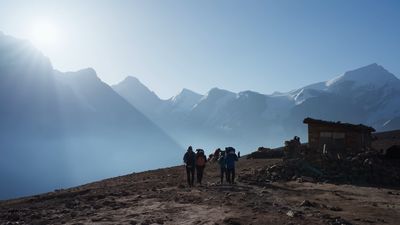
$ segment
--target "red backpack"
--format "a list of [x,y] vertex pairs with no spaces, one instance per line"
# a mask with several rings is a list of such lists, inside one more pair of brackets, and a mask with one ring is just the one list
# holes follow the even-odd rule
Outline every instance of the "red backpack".
[[201,155],[197,157],[196,164],[198,166],[205,166],[206,161],[204,156],[202,155]]

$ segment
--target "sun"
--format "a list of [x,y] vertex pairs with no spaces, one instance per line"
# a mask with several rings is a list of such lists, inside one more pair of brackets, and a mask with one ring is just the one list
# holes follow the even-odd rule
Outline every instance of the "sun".
[[43,21],[38,21],[33,24],[32,27],[32,34],[33,42],[39,45],[44,46],[53,46],[59,44],[60,38],[60,28],[53,23],[49,20],[41,20]]

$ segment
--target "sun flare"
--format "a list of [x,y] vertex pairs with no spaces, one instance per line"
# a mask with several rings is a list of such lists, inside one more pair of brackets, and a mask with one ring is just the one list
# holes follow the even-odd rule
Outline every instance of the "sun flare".
[[50,21],[38,21],[32,25],[32,32],[33,40],[36,44],[49,46],[50,45],[55,45],[59,44],[60,38],[60,29],[55,24]]

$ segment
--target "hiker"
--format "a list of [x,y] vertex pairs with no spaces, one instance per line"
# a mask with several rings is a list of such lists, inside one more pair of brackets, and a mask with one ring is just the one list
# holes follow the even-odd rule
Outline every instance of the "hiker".
[[217,162],[219,158],[220,154],[222,150],[219,148],[217,148],[212,155],[212,157],[210,161],[211,162]]
[[226,154],[226,168],[227,178],[227,182],[231,184],[234,184],[235,174],[235,161],[238,161],[238,158],[233,147],[227,147],[225,148]]
[[240,158],[240,151],[238,151],[237,157]]
[[221,184],[223,184],[223,180],[225,175],[226,175],[226,160],[225,151],[221,151],[220,154],[220,156],[218,160],[218,163],[220,167],[220,174]]
[[204,153],[204,150],[202,149],[197,149],[196,152],[196,162],[197,180],[197,184],[198,182],[201,186],[202,182],[203,174],[207,159]]
[[187,180],[189,187],[193,186],[194,182],[195,164],[195,154],[193,151],[192,146],[189,146],[183,158],[184,164],[185,162],[186,168]]
[[214,155],[212,154],[213,153],[209,154],[207,161],[212,162],[213,160]]

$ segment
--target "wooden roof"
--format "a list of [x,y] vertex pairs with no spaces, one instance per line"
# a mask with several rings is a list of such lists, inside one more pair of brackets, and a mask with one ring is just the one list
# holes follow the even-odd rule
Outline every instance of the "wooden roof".
[[334,127],[337,128],[342,128],[352,130],[360,131],[364,131],[375,132],[375,128],[371,127],[361,124],[356,125],[356,124],[345,123],[339,122],[341,121],[336,122],[320,120],[307,117],[307,118],[304,119],[303,123],[308,124],[314,124]]

